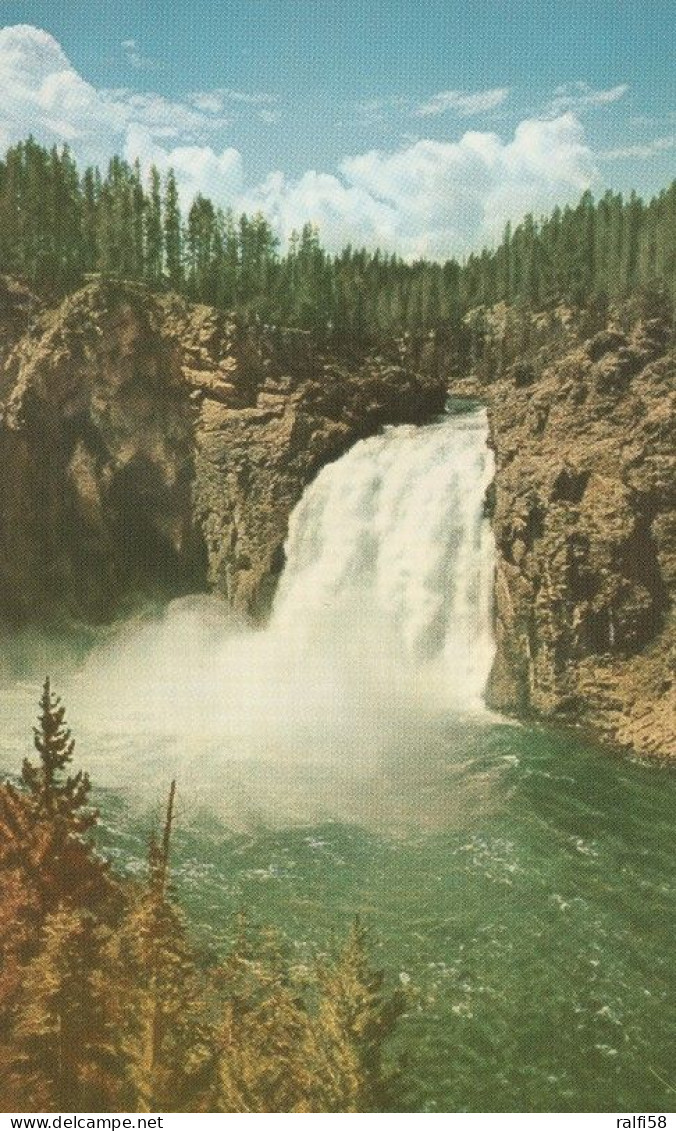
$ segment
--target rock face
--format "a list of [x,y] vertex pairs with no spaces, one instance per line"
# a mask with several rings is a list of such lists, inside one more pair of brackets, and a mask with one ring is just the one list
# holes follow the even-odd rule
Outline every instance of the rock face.
[[[131,286],[93,283],[52,310],[41,310],[24,287],[0,279],[0,616],[10,625],[73,618],[96,624],[131,608],[138,597],[165,597],[207,589],[218,591],[245,617],[260,619],[267,613],[280,571],[289,514],[319,468],[386,423],[426,421],[442,410],[454,358],[430,338],[419,348],[393,343],[394,362],[372,357],[349,363],[318,354],[309,335],[299,332],[238,328],[227,314]],[[496,612],[497,655],[489,686],[489,702],[501,711],[569,719],[643,753],[676,756],[676,615],[673,608],[676,583],[676,355],[660,320],[642,320],[631,332],[612,325],[584,342],[556,318],[525,336],[541,333],[542,348],[504,364],[500,340],[480,373],[466,370],[456,392],[486,397],[497,469],[491,504],[497,547]]]
[[494,524],[498,554],[496,586],[497,656],[489,687],[491,705],[514,713],[561,717],[586,724],[612,741],[645,753],[676,756],[676,617],[673,605],[676,587],[676,353],[668,349],[665,328],[656,320],[640,322],[629,334],[613,329],[601,332],[544,367],[539,374],[529,367],[514,366],[488,393],[492,439],[496,456]]
[[207,588],[220,591],[241,614],[257,617],[266,613],[281,566],[289,513],[319,468],[384,423],[426,420],[444,407],[444,382],[374,358],[352,367],[315,354],[309,336],[296,331],[240,330],[226,314],[166,296],[153,296],[136,286],[93,283],[53,310],[37,315],[26,333],[28,317],[21,293],[2,305],[1,365],[3,402],[0,430],[0,611],[7,623],[42,622],[63,616],[96,623],[121,611],[138,595],[173,595]]
[[[2,373],[6,359],[20,337],[24,334],[41,305],[40,301],[32,294],[26,286],[9,277],[0,275],[0,375]],[[3,400],[7,390],[3,387],[0,391],[0,396]]]

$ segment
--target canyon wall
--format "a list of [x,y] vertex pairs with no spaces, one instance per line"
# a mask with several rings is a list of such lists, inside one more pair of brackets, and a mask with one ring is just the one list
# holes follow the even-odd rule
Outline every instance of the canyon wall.
[[0,611],[9,625],[72,618],[97,623],[130,609],[138,599],[208,589],[219,591],[242,616],[259,617],[267,612],[282,562],[288,516],[317,469],[384,424],[426,420],[443,409],[446,385],[441,377],[423,377],[402,365],[371,357],[352,365],[318,353],[307,333],[266,328],[240,329],[227,314],[170,296],[154,296],[141,286],[96,282],[66,299],[54,310],[33,311],[20,288],[6,286],[0,339],[3,401],[0,429]]
[[478,364],[462,368],[438,339],[393,343],[391,354],[345,360],[321,351],[308,333],[257,326],[242,329],[228,314],[129,284],[92,283],[53,309],[42,309],[23,287],[5,280],[0,288],[0,614],[8,626],[78,620],[96,624],[133,610],[138,601],[200,590],[219,591],[243,617],[260,621],[268,612],[281,568],[289,514],[320,467],[387,423],[426,422],[443,409],[450,371],[453,393],[480,395],[488,405],[497,476],[488,501],[496,537],[496,658],[488,689],[490,705],[507,713],[555,718],[586,726],[617,744],[655,755],[676,755],[675,617],[676,555],[676,359],[670,327],[658,318],[640,317],[627,326],[604,319],[604,330],[586,335],[565,310],[533,318],[516,333],[509,310],[480,316],[487,327]]
[[492,509],[497,548],[496,605],[497,655],[489,686],[489,701],[496,708],[520,715],[531,713],[585,724],[615,743],[654,755],[676,756],[676,622],[673,605],[676,586],[676,353],[669,347],[670,331],[659,318],[639,320],[629,332],[610,327],[574,345],[570,337],[563,353],[534,364],[516,364],[485,387],[496,459],[496,476]]

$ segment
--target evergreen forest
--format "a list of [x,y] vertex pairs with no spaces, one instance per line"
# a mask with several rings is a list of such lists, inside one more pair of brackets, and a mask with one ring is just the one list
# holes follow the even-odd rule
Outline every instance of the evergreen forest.
[[469,311],[502,303],[542,310],[562,302],[577,306],[621,302],[641,288],[661,291],[672,306],[676,296],[676,181],[648,202],[608,190],[598,201],[587,190],[576,206],[557,207],[547,218],[525,217],[515,228],[508,224],[498,246],[471,255],[463,262],[406,262],[396,255],[350,247],[333,256],[322,247],[318,230],[309,223],[291,237],[284,251],[264,215],[237,216],[198,194],[187,211],[181,209],[176,178],[171,169],[163,178],[155,167],[144,178],[140,166],[113,156],[104,175],[98,168],[79,169],[68,147],[46,149],[31,138],[8,149],[0,165],[0,272],[25,280],[30,287],[53,298],[77,288],[90,274],[140,282],[155,290],[170,289],[196,301],[236,311],[243,319],[310,330],[322,337],[373,343],[394,336],[457,328]]
[[139,880],[118,875],[96,849],[92,837],[99,815],[90,805],[90,781],[82,771],[72,772],[74,742],[65,721],[65,708],[45,681],[34,739],[38,758],[25,760],[18,781],[0,784],[0,1110],[8,1112],[361,1112],[392,1110],[397,1076],[388,1064],[386,1044],[406,1004],[401,990],[388,991],[383,974],[371,964],[367,929],[357,920],[333,955],[319,954],[313,969],[295,966],[275,933],[250,922],[244,909],[231,926],[232,949],[220,958],[205,957],[195,945],[172,893],[170,877],[171,837],[175,814],[175,782],[171,786],[161,836],[150,836],[146,877]]

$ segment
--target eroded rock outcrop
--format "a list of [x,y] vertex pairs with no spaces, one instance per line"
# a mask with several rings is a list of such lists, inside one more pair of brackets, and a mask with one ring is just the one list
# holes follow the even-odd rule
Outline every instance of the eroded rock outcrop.
[[372,358],[351,366],[317,354],[307,333],[263,329],[240,330],[228,315],[169,296],[153,296],[139,286],[93,283],[50,311],[39,313],[16,345],[11,335],[2,367],[3,407],[0,429],[0,609],[9,622],[42,621],[61,615],[97,622],[113,616],[138,594],[172,595],[211,587],[225,595],[236,610],[257,617],[267,610],[280,568],[289,513],[319,468],[384,423],[427,420],[444,406],[444,380],[418,376],[404,366]]
[[676,454],[676,354],[668,345],[668,332],[658,319],[640,321],[628,334],[611,326],[542,368],[530,367],[528,381],[516,366],[489,388],[488,396],[492,438],[496,455],[494,524],[498,554],[496,590],[498,652],[489,687],[490,703],[503,710],[564,718],[585,723],[615,742],[645,753],[676,756]]

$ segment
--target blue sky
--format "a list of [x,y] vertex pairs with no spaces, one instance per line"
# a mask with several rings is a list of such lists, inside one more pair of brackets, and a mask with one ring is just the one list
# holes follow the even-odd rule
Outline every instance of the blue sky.
[[347,239],[398,248],[403,254],[458,254],[493,238],[506,219],[576,198],[587,184],[597,191],[608,185],[650,193],[672,180],[676,166],[676,78],[673,4],[656,0],[552,0],[547,4],[515,0],[419,0],[418,4],[381,0],[192,0],[188,3],[151,0],[63,0],[58,4],[12,1],[1,4],[4,29],[0,33],[0,139],[4,144],[31,131],[46,141],[66,139],[82,159],[103,161],[114,150],[176,168],[185,199],[200,189],[235,207],[262,208],[284,236],[307,217],[318,222],[328,243],[338,245]]

